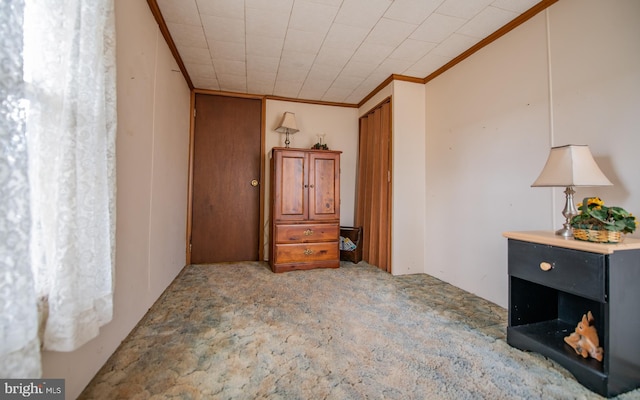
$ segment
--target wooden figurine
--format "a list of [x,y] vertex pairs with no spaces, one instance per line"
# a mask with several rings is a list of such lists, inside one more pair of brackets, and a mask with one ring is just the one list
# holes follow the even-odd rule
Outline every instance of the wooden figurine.
[[574,332],[564,338],[564,341],[573,348],[576,352],[578,354],[585,358],[590,356],[601,362],[603,358],[603,351],[602,347],[599,347],[599,340],[597,331],[594,325],[594,319],[590,310],[587,315],[583,315],[582,320],[577,325]]

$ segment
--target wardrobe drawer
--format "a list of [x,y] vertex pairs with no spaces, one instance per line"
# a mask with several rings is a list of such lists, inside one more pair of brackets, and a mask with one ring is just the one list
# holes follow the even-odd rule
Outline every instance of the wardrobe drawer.
[[338,241],[339,237],[339,224],[277,224],[275,227],[275,237],[276,243],[294,243],[309,242],[332,241]]
[[303,263],[313,261],[337,260],[339,256],[339,245],[337,241],[333,242],[310,243],[296,244],[276,244],[275,249],[275,263],[287,263],[296,262]]
[[605,276],[606,268],[604,255],[534,243],[513,240],[509,240],[508,249],[508,263],[509,275],[533,282],[562,291],[604,302],[606,298]]

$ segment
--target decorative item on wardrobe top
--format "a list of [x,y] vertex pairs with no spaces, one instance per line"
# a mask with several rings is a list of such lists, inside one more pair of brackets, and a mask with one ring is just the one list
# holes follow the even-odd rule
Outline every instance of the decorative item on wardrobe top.
[[325,139],[326,135],[325,133],[315,135],[318,137],[318,142],[311,147],[311,149],[324,150],[329,150],[328,146],[326,143]]
[[566,219],[562,229],[558,230],[555,234],[568,238],[573,237],[573,231],[570,221],[578,212],[573,202],[574,187],[579,186],[585,187],[608,186],[613,185],[602,172],[595,161],[587,145],[566,145],[551,148],[547,161],[540,175],[531,186],[536,187],[565,187],[565,204],[562,214]]
[[282,119],[275,131],[281,133],[285,133],[286,137],[285,142],[285,147],[289,149],[290,141],[289,135],[298,132],[299,130],[296,123],[295,114],[291,112],[284,112]]

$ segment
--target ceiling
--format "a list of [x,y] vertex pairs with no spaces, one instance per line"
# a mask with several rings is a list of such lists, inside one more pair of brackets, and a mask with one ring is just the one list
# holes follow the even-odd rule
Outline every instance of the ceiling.
[[357,104],[393,74],[424,79],[536,5],[541,0],[155,0],[181,60],[194,87],[198,89],[266,95],[305,100]]

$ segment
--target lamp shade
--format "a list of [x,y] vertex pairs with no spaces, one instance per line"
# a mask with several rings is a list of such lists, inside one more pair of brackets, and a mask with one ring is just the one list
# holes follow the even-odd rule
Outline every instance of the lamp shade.
[[587,145],[564,145],[566,146],[552,147],[545,165],[539,176],[531,186],[534,187],[558,187],[581,186],[608,186],[612,185],[608,178],[602,172],[595,161]]
[[295,114],[291,112],[285,112],[279,125],[275,130],[280,133],[284,133],[291,134],[298,132],[299,130],[296,123]]

